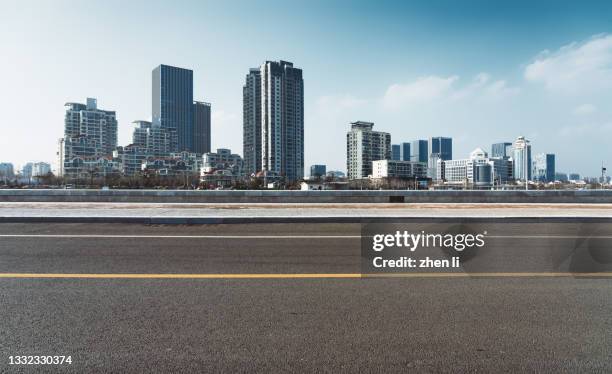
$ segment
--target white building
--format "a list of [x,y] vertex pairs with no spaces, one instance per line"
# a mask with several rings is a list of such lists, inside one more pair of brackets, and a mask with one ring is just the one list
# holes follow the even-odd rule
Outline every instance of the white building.
[[502,162],[504,160],[498,159],[490,159],[485,151],[479,148],[470,153],[470,158],[466,159],[446,160],[438,160],[436,173],[438,182],[442,182],[453,185],[469,185],[472,187],[480,187],[484,188],[493,186],[493,181],[499,181],[502,175],[507,175],[506,163]]
[[372,178],[399,178],[404,179],[419,178],[423,178],[427,177],[427,166],[425,163],[409,161],[393,160],[377,160],[372,162]]
[[37,162],[32,164],[32,170],[31,168],[32,177],[42,177],[47,175],[52,172],[51,171],[51,165],[47,163],[43,162]]
[[347,134],[347,175],[349,180],[360,179],[369,177],[372,173],[372,161],[381,160],[387,160],[391,159],[391,134],[384,132],[372,131],[374,123],[358,121],[351,123],[351,129]]
[[513,145],[512,151],[513,165],[513,172],[515,180],[531,180],[532,166],[531,151],[531,147],[530,142],[523,137],[524,136],[519,136]]

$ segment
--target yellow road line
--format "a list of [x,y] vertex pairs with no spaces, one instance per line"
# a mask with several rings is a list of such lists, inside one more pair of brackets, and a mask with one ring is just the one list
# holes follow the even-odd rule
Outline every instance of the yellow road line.
[[259,273],[247,274],[185,274],[163,273],[158,274],[114,273],[0,273],[0,278],[45,278],[50,279],[55,278],[78,279],[289,279],[354,278],[458,278],[481,277],[592,277],[612,277],[612,272],[579,273],[561,272],[493,272],[471,273],[444,273],[380,273],[372,274],[350,273],[314,273],[272,274]]

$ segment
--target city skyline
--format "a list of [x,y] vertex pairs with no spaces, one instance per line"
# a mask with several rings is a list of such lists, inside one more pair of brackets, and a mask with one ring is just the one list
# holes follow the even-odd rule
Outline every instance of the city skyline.
[[[246,3],[236,6],[191,3],[178,8],[167,4],[135,2],[118,11],[118,3],[93,4],[89,14],[68,2],[9,4],[3,13],[0,37],[10,58],[0,62],[5,85],[0,88],[2,110],[5,114],[0,159],[22,165],[29,161],[53,162],[57,146],[53,140],[61,137],[63,126],[63,103],[96,97],[100,107],[117,112],[119,145],[129,144],[136,119],[150,120],[150,70],[161,63],[194,70],[194,96],[212,103],[212,148],[242,149],[242,92],[245,70],[262,61],[282,59],[295,62],[305,73],[306,88],[304,92],[305,165],[326,164],[329,169],[345,170],[344,137],[351,121],[374,121],[378,130],[391,133],[394,145],[440,134],[454,139],[454,154],[465,155],[479,146],[489,151],[491,143],[510,142],[522,134],[532,142],[534,154],[555,153],[558,170],[597,177],[602,162],[610,163],[609,139],[612,134],[612,109],[608,108],[612,83],[612,38],[609,34],[610,5],[601,2],[563,7],[532,5],[526,15],[527,3],[504,4],[499,11],[481,1],[461,6],[475,11],[478,19],[471,27],[464,26],[472,20],[465,9],[456,16],[438,13],[421,2],[408,5],[390,3],[380,7],[365,3],[295,5],[302,19],[284,18],[283,10],[273,10],[282,25],[292,24],[291,34],[273,33],[245,18],[255,7]],[[77,64],[72,48],[92,41],[101,52],[96,59]],[[140,12],[156,20],[166,14],[171,31],[164,35],[132,17]],[[76,34],[73,22],[86,24],[94,14],[108,16],[113,27],[98,25]],[[150,31],[159,43],[174,44],[165,51],[147,40]],[[214,52],[193,52],[194,43],[207,43]],[[503,16],[509,18],[485,36],[480,34]],[[320,31],[307,28],[316,15],[320,21]],[[34,102],[37,116],[22,116]],[[367,21],[369,35],[354,21]],[[254,28],[243,41],[239,41],[248,27]],[[43,32],[53,23],[56,34]],[[386,47],[375,44],[384,37]],[[464,31],[453,36],[455,27]]]

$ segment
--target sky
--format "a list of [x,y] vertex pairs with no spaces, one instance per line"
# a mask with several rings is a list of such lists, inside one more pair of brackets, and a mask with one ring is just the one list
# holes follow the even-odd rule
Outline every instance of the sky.
[[58,139],[63,136],[64,104],[96,97],[100,108],[117,112],[120,145],[130,144],[134,120],[151,118],[151,70],[162,63],[194,70],[194,99],[212,103],[212,146],[242,153],[242,88],[247,72],[267,60],[287,60],[303,70],[305,93],[305,165],[326,164],[329,170],[346,170],[346,134],[353,120],[374,121],[376,130],[391,132],[393,144],[436,136],[453,137],[453,158],[465,158],[478,146],[489,152],[491,143],[514,140],[522,135],[531,141],[533,153],[556,153],[557,171],[599,176],[601,164],[612,166],[612,2],[608,1],[334,1],[124,1],[3,0],[0,18],[0,161],[22,165],[29,161],[55,162]]

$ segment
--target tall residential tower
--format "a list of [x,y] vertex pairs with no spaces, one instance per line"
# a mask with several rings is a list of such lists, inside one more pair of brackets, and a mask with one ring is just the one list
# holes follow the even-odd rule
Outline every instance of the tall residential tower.
[[366,178],[372,174],[373,168],[372,161],[381,160],[391,160],[391,134],[384,132],[372,131],[374,123],[368,122],[358,121],[351,123],[351,129],[347,134],[347,175],[349,180]]
[[245,171],[252,173],[261,171],[283,177],[288,181],[295,181],[303,178],[304,172],[304,96],[302,70],[294,67],[292,63],[280,60],[279,62],[267,61],[258,69],[251,69],[243,89],[243,114],[244,124],[243,145],[245,157]]

